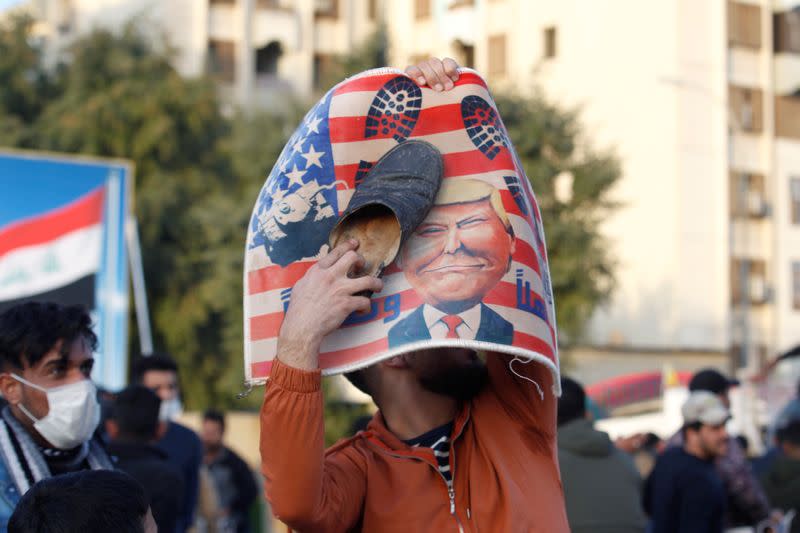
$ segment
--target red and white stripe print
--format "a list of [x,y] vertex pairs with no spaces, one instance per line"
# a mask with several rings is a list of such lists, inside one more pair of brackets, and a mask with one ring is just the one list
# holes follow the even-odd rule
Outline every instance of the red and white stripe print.
[[[465,127],[460,103],[466,96],[477,95],[494,106],[492,98],[483,79],[473,71],[464,69],[454,89],[440,93],[423,86],[421,111],[409,138],[425,140],[438,148],[443,155],[445,180],[478,179],[489,183],[499,190],[516,236],[516,245],[509,270],[501,281],[482,299],[485,304],[514,326],[513,347],[483,346],[479,342],[471,341],[476,348],[491,349],[538,360],[557,372],[558,365],[554,307],[547,297],[547,280],[541,271],[548,268],[541,221],[532,190],[512,151],[504,146],[494,158],[489,158],[476,148]],[[333,90],[328,119],[340,211],[344,210],[354,187],[354,179],[362,161],[375,162],[398,142],[389,135],[377,135],[366,139],[364,134],[369,110],[375,96],[385,83],[399,75],[399,71],[381,69],[346,81]],[[263,247],[247,250],[245,281],[246,374],[249,382],[262,382],[268,376],[277,345],[277,337],[283,317],[282,292],[294,285],[316,261],[299,261],[282,268],[272,263]],[[392,265],[384,273],[384,290],[373,296],[374,316],[367,321],[341,327],[324,340],[319,362],[326,374],[347,371],[416,347],[408,346],[390,349],[387,337],[388,327],[406,316],[423,303],[399,269]],[[543,302],[547,320],[517,306],[520,275],[529,283],[530,300]],[[517,176],[528,208],[526,215],[508,189],[505,176]],[[430,346],[463,345],[463,340],[440,339]]]
[[99,188],[64,206],[35,217],[10,224],[0,229],[0,302],[12,301],[55,290],[84,277],[96,274],[99,268],[101,250],[104,189]]

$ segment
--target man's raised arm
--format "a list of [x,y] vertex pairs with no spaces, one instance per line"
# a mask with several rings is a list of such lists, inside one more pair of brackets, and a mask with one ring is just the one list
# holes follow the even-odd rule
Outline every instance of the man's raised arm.
[[357,453],[346,450],[324,457],[323,401],[318,357],[321,344],[325,336],[339,327],[351,312],[369,310],[370,298],[356,295],[365,291],[380,292],[383,283],[375,277],[350,278],[347,274],[363,265],[363,258],[356,253],[357,243],[352,241],[338,246],[311,268],[293,288],[291,301],[278,337],[278,358],[275,362],[267,386],[261,413],[261,432],[260,447],[266,495],[276,516],[289,526],[300,531],[345,531],[358,521],[365,492],[365,471]]

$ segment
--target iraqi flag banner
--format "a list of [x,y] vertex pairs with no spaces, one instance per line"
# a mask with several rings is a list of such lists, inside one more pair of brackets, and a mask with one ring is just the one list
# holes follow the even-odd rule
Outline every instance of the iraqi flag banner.
[[91,311],[99,339],[99,350],[94,375],[98,383],[110,387],[123,386],[125,382],[127,334],[128,282],[124,231],[130,197],[131,165],[124,161],[99,160],[33,152],[15,152],[0,150],[0,312],[27,301],[46,301],[69,305],[81,305]]
[[384,291],[373,295],[371,311],[350,316],[341,327],[324,340],[319,359],[324,375],[352,371],[396,355],[425,348],[461,346],[509,354],[545,365],[559,384],[556,320],[542,222],[535,196],[505,129],[486,82],[473,70],[463,68],[454,89],[442,93],[418,85],[399,70],[385,68],[365,72],[336,85],[312,108],[291,137],[266,180],[255,205],[248,230],[245,258],[244,289],[245,374],[248,384],[262,383],[268,378],[277,349],[277,336],[295,284],[327,250],[328,235],[354,192],[376,161],[390,149],[408,139],[424,140],[435,146],[443,156],[444,172],[441,189],[427,218],[405,243],[397,259],[383,271]]

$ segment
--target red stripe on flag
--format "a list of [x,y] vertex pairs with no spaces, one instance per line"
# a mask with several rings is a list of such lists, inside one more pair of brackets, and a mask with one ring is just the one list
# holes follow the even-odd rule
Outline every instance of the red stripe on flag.
[[[272,266],[249,272],[248,277],[248,294],[252,295],[272,290],[293,287],[296,282],[303,277],[309,268],[313,266],[314,262],[302,262],[290,264],[286,267]],[[531,268],[541,276],[538,260],[533,248],[530,244],[520,238],[516,239],[515,251],[513,255],[514,260]],[[384,271],[383,276],[393,275],[402,271],[393,263]]]
[[[447,154],[443,154],[444,166],[444,177],[447,178],[503,170],[515,171],[512,159],[507,149],[503,148],[493,160],[486,158],[478,149]],[[356,164],[337,165],[335,169],[336,179],[352,183],[360,165]]]
[[345,83],[334,91],[334,96],[353,92],[366,91],[378,91],[387,81],[402,75],[395,73],[391,73],[387,74],[374,76],[367,76],[351,80]]
[[[329,368],[339,366],[347,365],[363,359],[366,356],[388,350],[388,339],[380,339],[380,340],[358,346],[350,349],[321,353],[319,357],[320,368]],[[251,363],[251,371],[252,377],[256,379],[268,377],[270,375],[274,360]]]
[[[420,113],[418,121],[411,133],[411,137],[416,137],[454,131],[462,131],[464,127],[460,104],[449,104],[423,109]],[[365,139],[366,116],[357,117],[336,117],[329,120],[331,136],[331,140],[333,144],[339,143],[365,141],[392,137],[396,131],[391,130],[385,135],[379,135]]]
[[98,224],[102,221],[104,198],[104,189],[101,187],[64,206],[27,220],[11,224],[0,231],[0,257],[10,251],[21,247],[38,245],[52,241],[73,231]]
[[529,266],[531,268],[541,277],[541,273],[538,260],[535,252],[532,246],[522,239],[517,238],[515,242],[515,251],[512,258],[519,263]]
[[[336,89],[334,96],[351,92],[366,91],[378,91],[388,81],[402,75],[397,73],[390,73],[385,75],[369,76],[351,80]],[[456,86],[460,86],[470,84],[476,84],[486,89],[489,89],[482,78],[474,73],[465,73],[460,74],[459,80],[456,82]]]
[[535,336],[526,334],[515,330],[513,336],[513,345],[519,347],[526,348],[544,355],[549,359],[555,363],[555,360],[552,346],[545,341]]
[[500,170],[514,170],[515,168],[512,157],[506,148],[502,148],[495,158],[490,160],[482,153],[476,149],[464,152],[451,153],[443,155],[444,165],[444,178],[450,177],[484,173]]
[[268,361],[264,361],[253,363],[251,363],[251,373],[253,378],[255,379],[267,377],[270,375],[273,364],[273,359]]
[[275,266],[271,266],[252,271],[248,273],[248,295],[256,294],[276,289],[292,287],[316,262],[296,262],[291,264],[286,267]]
[[388,350],[388,337],[347,349],[329,352],[324,352],[320,354],[320,368],[328,368],[350,364],[363,359],[367,356]]
[[[372,309],[369,313],[352,315],[343,327],[349,328],[392,317],[390,321],[397,319],[401,313],[415,309],[424,303],[421,298],[413,289],[408,289],[396,294],[373,299],[371,304]],[[281,326],[284,314],[283,312],[274,312],[256,316],[250,318],[250,341],[258,341],[277,337]],[[490,290],[483,299],[482,303],[512,308],[517,308],[517,288],[516,284],[503,281]],[[529,303],[541,302],[545,308],[543,297],[531,289]],[[399,305],[396,304],[399,296]]]
[[281,311],[254,316],[250,318],[250,340],[253,341],[268,339],[277,337],[285,314]]
[[[347,365],[362,360],[367,356],[388,350],[388,339],[382,339],[348,349],[324,353],[320,354],[320,368],[328,368]],[[538,337],[515,331],[513,339],[514,346],[525,348],[542,354],[554,362],[553,348]],[[269,377],[274,360],[251,363],[251,374],[254,379]]]

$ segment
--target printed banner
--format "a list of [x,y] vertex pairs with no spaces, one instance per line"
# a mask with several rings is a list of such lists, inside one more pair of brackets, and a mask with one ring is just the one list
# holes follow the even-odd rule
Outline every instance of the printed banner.
[[117,390],[125,385],[127,369],[127,323],[128,301],[127,256],[124,237],[124,227],[129,205],[131,172],[130,163],[33,152],[0,151],[0,312],[25,301],[46,301],[69,305],[80,304],[91,311],[99,341],[94,374],[95,380],[103,386]]
[[463,69],[454,89],[442,93],[420,86],[396,69],[376,69],[348,79],[331,89],[310,111],[290,139],[266,181],[254,207],[247,238],[244,279],[245,339],[245,370],[248,383],[263,383],[276,355],[278,333],[291,297],[292,287],[327,250],[328,235],[355,190],[377,160],[391,148],[408,139],[421,139],[434,145],[443,154],[444,178],[433,209],[401,249],[397,259],[383,272],[384,290],[374,295],[369,313],[352,315],[323,342],[319,361],[325,375],[358,369],[391,356],[423,348],[459,346],[511,354],[545,364],[558,377],[557,334],[553,299],[540,214],[532,189],[509,140],[485,81],[473,70]]

